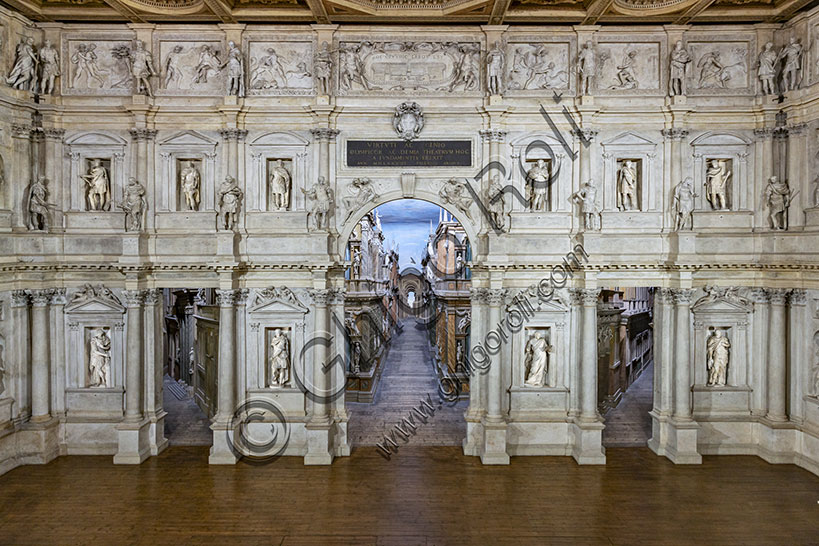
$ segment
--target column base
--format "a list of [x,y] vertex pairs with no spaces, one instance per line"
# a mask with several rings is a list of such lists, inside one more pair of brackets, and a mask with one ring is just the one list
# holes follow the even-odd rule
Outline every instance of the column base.
[[25,446],[25,451],[33,455],[27,456],[22,464],[46,464],[59,456],[59,419],[51,416],[40,416],[36,421],[32,420],[22,426],[21,433],[17,440],[18,446]]
[[487,465],[508,465],[510,462],[510,458],[507,452],[507,430],[508,426],[506,422],[493,422],[485,420],[482,424],[483,434],[483,440],[480,449],[480,456],[482,464]]
[[766,418],[760,419],[755,428],[755,435],[758,446],[757,451],[758,456],[767,462],[773,464],[786,464],[794,462],[797,449],[797,427],[793,422]]
[[147,419],[133,422],[124,421],[117,426],[118,446],[117,452],[113,459],[114,464],[140,464],[150,456],[150,440],[149,435],[151,422]]
[[605,450],[602,446],[602,432],[605,427],[604,423],[598,420],[583,421],[579,419],[571,424],[571,432],[574,437],[574,442],[572,450],[572,456],[579,465],[602,465],[606,464]]
[[233,444],[234,431],[231,427],[229,422],[214,422],[210,427],[213,433],[213,443],[209,452],[208,463],[212,465],[235,465],[239,458]]
[[333,436],[333,453],[335,457],[344,456],[350,456],[351,448],[348,440],[347,429],[348,423],[346,419],[343,421],[334,423],[333,427],[334,431]]
[[697,448],[697,441],[699,426],[696,421],[692,420],[681,421],[672,417],[667,422],[668,427],[667,432],[667,442],[664,455],[675,464],[701,464],[702,460]]
[[149,433],[150,443],[150,453],[152,457],[160,454],[167,448],[169,443],[168,439],[164,437],[164,420],[167,414],[168,413],[163,410],[149,417],[150,423],[150,429]]
[[332,450],[332,433],[333,423],[325,423],[313,424],[309,423],[305,425],[305,429],[307,438],[307,452],[304,457],[304,465],[330,465],[334,457]]
[[462,443],[463,451],[464,455],[471,456],[480,456],[481,452],[481,441],[483,437],[483,428],[479,418],[467,416],[466,421],[467,428],[465,437]]
[[666,456],[666,446],[668,442],[668,415],[660,414],[652,410],[649,414],[652,420],[652,435],[647,443],[647,447],[656,454],[660,456]]

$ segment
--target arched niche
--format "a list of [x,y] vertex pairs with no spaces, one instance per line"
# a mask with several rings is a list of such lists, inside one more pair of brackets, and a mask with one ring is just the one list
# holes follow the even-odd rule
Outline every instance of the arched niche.
[[[310,174],[310,167],[307,161],[309,140],[296,133],[279,131],[261,134],[249,143],[246,171],[248,175],[246,186],[247,211],[251,213],[256,212],[278,212],[271,206],[268,184],[271,164],[277,160],[282,160],[291,177],[290,201],[286,211],[303,211],[305,207],[305,198],[300,189],[306,188],[307,182],[313,178]],[[250,224],[255,222],[251,219]]]

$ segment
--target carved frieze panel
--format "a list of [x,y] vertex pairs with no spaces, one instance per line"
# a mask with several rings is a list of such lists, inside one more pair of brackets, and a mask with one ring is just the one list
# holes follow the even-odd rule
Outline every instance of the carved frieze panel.
[[383,37],[382,41],[372,42],[372,36],[348,36],[337,42],[337,83],[339,95],[381,95],[399,93],[405,94],[444,95],[452,93],[475,95],[481,95],[480,43],[472,41],[439,41],[407,40],[405,36]]
[[506,61],[505,86],[507,94],[530,94],[535,95],[542,94],[544,89],[553,89],[559,91],[568,91],[573,88],[572,68],[570,62],[571,56],[574,49],[574,38],[568,38],[558,41],[546,41],[541,37],[516,37],[506,45]]
[[132,36],[127,33],[88,34],[84,33],[67,33],[62,36],[61,58],[63,75],[60,79],[61,91],[63,95],[132,95],[133,89],[129,61],[129,52],[132,45]]
[[168,34],[154,36],[154,66],[158,72],[157,95],[207,95],[222,96],[225,91],[225,71],[221,68],[226,58],[226,47],[218,36],[206,40],[201,36]]
[[596,86],[598,94],[642,94],[653,92],[660,93],[665,87],[664,77],[660,69],[660,59],[666,58],[665,43],[658,41],[651,41],[647,38],[643,41],[630,40],[626,41],[600,41],[597,46],[598,58],[598,70]]
[[311,37],[294,37],[290,40],[268,40],[251,36],[246,39],[243,51],[247,52],[246,70],[247,78],[247,95],[309,95],[314,93],[313,66],[313,43]]
[[689,38],[687,43],[692,59],[688,74],[688,95],[754,94],[755,83],[751,75],[752,58],[756,57],[755,38],[718,41],[709,36],[700,40]]

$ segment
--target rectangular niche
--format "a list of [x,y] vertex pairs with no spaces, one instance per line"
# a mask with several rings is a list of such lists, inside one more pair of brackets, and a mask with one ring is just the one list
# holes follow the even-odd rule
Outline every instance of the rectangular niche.
[[553,332],[550,326],[525,328],[524,332],[521,381],[521,386],[528,388],[546,388],[555,386],[557,377],[556,354]]
[[[84,369],[85,373],[84,378],[81,374],[81,386],[88,388],[111,388],[113,384],[112,347],[111,328],[107,326],[84,326],[83,331],[85,364]],[[93,359],[96,368],[105,368],[101,375],[104,376],[104,381],[97,385],[98,378],[91,366]],[[98,332],[103,332],[105,340],[97,340]],[[104,356],[107,352],[107,362],[104,362]]]
[[[705,157],[703,164],[705,170],[703,174],[703,186],[700,188],[695,188],[695,191],[702,194],[702,206],[704,211],[734,210],[733,187],[733,180],[736,174],[734,168],[734,162],[732,158],[728,157],[715,157]],[[722,199],[716,193],[721,187],[725,202],[723,207]],[[712,184],[712,180],[717,183]]]
[[[287,210],[292,210],[293,197],[293,172],[294,162],[292,158],[280,157],[267,157],[265,161],[265,177],[267,189],[267,210],[273,212]],[[286,176],[282,177],[280,173],[276,172],[282,167],[286,172]]]
[[547,157],[537,157],[538,153],[533,153],[533,158],[527,158],[524,163],[526,174],[524,175],[525,189],[524,197],[529,204],[528,210],[534,212],[548,212],[554,210],[552,203],[553,197],[553,189],[554,183],[549,183],[545,189],[545,209],[534,209],[535,203],[533,189],[533,185],[528,176],[529,171],[534,167],[536,167],[539,160],[543,160],[548,174],[548,180],[552,180],[554,174],[553,167],[553,162],[551,158]]
[[[264,333],[265,347],[264,354],[265,382],[263,386],[273,388],[285,388],[291,385],[293,377],[292,378],[293,347],[291,331],[290,327],[274,327],[265,327]],[[287,358],[287,367],[283,372],[278,368],[274,370],[271,359],[277,354],[282,355],[286,354]],[[284,352],[278,353],[281,348],[280,346],[273,346],[277,331],[286,338],[286,347]],[[273,377],[277,374],[285,373],[284,377]],[[283,360],[279,356],[278,362],[284,364]]]
[[[187,157],[175,157],[176,166],[175,168],[177,189],[176,194],[176,210],[181,211],[198,211],[202,209],[203,179],[203,163],[201,158]],[[188,193],[190,193],[191,203],[188,203]],[[186,187],[191,187],[191,192],[186,191]],[[195,186],[196,190],[192,190]]]
[[[88,211],[111,211],[113,206],[112,163],[112,159],[109,155],[108,157],[83,157],[83,168],[80,174],[81,184],[81,191],[83,195],[83,210]],[[96,185],[94,181],[97,177],[92,174],[92,169],[97,169],[97,161],[99,165],[105,171],[104,178],[107,185],[107,200],[96,192],[91,190],[96,189],[92,186],[99,185],[101,191],[103,184],[101,179]],[[95,204],[102,202],[101,205],[92,206],[92,197]]]
[[[622,210],[639,211],[643,209],[641,208],[643,188],[643,163],[642,158],[634,157],[617,158],[615,189],[615,193],[616,209]],[[633,197],[630,199],[626,193],[620,191],[625,189],[624,165],[630,163],[634,182]]]

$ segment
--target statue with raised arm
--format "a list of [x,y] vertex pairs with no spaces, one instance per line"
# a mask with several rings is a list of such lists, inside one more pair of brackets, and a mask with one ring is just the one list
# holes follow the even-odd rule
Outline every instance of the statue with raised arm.
[[94,159],[87,174],[81,176],[82,180],[87,184],[87,206],[89,211],[106,211],[110,210],[110,183],[107,169],[104,167],[100,159]]
[[714,210],[728,210],[727,197],[727,188],[728,182],[732,174],[726,167],[726,161],[721,159],[713,159],[707,171],[705,184],[706,188],[706,197]]
[[104,388],[108,386],[110,371],[110,360],[111,340],[103,328],[96,328],[89,342],[89,387],[94,388]]
[[300,188],[303,193],[312,201],[311,209],[308,213],[308,230],[317,230],[328,229],[329,223],[329,217],[334,199],[334,193],[332,189],[324,176],[319,176],[316,184],[308,190]]
[[782,76],[782,91],[792,91],[800,87],[802,76],[802,67],[803,47],[795,37],[791,37],[788,44],[781,50],[777,56],[777,62],[783,61]]

